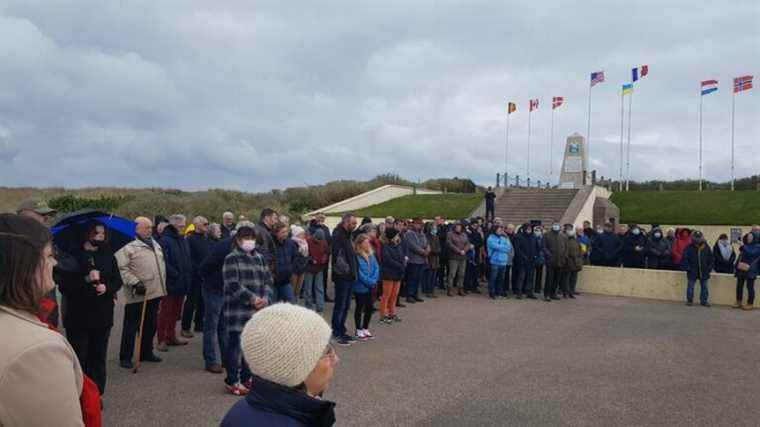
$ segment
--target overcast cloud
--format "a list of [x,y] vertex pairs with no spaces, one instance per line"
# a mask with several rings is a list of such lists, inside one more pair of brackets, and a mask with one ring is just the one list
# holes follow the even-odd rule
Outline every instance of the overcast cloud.
[[[697,119],[700,79],[719,79],[720,91],[704,98],[705,174],[711,180],[729,179],[731,78],[747,74],[760,75],[760,4],[755,0],[720,3],[704,1],[409,1],[356,2],[222,1],[114,1],[0,0],[0,186],[163,186],[187,189],[226,188],[256,191],[342,179],[364,179],[389,171],[414,180],[445,176],[466,176],[488,185],[504,167],[506,101],[518,102],[518,112],[511,117],[509,169],[524,176],[526,167],[528,98],[540,98],[540,110],[533,114],[532,176],[547,179],[551,96],[565,96],[565,105],[556,111],[554,157],[558,164],[565,137],[575,131],[585,134],[589,72],[604,69],[608,80],[593,89],[592,163],[604,176],[617,176],[620,127],[620,84],[628,81],[631,67],[648,63],[651,74],[638,84],[633,100],[632,175],[634,179],[695,177],[697,173]],[[760,95],[757,89],[736,96],[737,177],[760,173]]]

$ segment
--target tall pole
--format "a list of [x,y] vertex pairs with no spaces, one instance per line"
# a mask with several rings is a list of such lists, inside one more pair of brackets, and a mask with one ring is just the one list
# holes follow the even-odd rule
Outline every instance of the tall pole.
[[731,122],[731,191],[734,191],[735,187],[735,167],[734,134],[735,112],[735,93],[733,93],[732,96]]
[[554,107],[552,104],[551,117],[550,135],[549,154],[549,175],[551,179],[553,172],[553,143],[554,121]]
[[[588,107],[587,129],[586,152],[587,156],[586,157],[586,162],[590,162],[591,153],[590,149],[591,145],[591,110],[592,112],[591,105],[591,83],[589,82]],[[583,172],[585,172],[589,169],[587,164],[582,164]],[[585,178],[583,184],[586,185]],[[584,178],[586,174],[584,173]]]
[[528,181],[526,182],[529,182],[530,178],[530,171],[531,149],[531,121],[532,111],[529,111],[528,132],[528,138],[527,161],[527,170],[526,177]]
[[[506,136],[505,157],[505,167],[504,171],[505,177],[505,187],[507,186],[508,168],[508,161],[509,139],[509,123],[510,113],[508,112],[507,116],[506,131]],[[509,110],[509,106],[508,109]]]
[[624,96],[625,96],[624,92],[621,92],[621,123],[620,146],[619,171],[619,191],[623,191],[623,173],[624,151]]
[[699,117],[699,191],[701,192],[703,189],[703,153],[702,130],[702,122],[703,96],[700,91]]
[[631,138],[631,123],[632,107],[632,103],[633,91],[631,91],[629,95],[629,100],[628,123],[628,134],[627,147],[626,166],[627,170],[626,175],[626,191],[630,191],[629,185],[630,179],[630,160]]

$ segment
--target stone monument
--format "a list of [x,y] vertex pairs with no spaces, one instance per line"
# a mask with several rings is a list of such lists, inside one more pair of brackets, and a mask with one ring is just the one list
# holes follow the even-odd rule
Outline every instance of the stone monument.
[[581,188],[584,184],[584,171],[588,171],[588,163],[585,139],[583,136],[577,133],[574,133],[567,138],[563,159],[562,166],[560,175],[559,188],[572,189]]

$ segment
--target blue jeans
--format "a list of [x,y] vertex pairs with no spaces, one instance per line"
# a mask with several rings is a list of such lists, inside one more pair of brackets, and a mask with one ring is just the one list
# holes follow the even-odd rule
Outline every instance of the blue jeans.
[[504,276],[506,273],[506,266],[501,266],[492,264],[490,270],[490,275],[488,285],[489,296],[495,297],[503,294],[502,285],[504,281]]
[[325,297],[324,291],[323,272],[319,272],[317,273],[306,273],[304,277],[303,292],[305,303],[305,308],[313,309],[320,314],[324,311]]
[[274,288],[274,302],[287,302],[292,304],[296,304],[296,299],[294,293],[292,284],[288,283],[287,284],[276,286]]
[[346,329],[345,324],[348,312],[351,304],[352,288],[352,282],[334,279],[335,291],[335,300],[332,318],[332,323],[333,335],[338,338],[346,335]]
[[219,294],[202,289],[202,297],[204,302],[203,341],[203,355],[206,367],[220,364],[220,358],[217,357],[216,346],[219,346],[222,361],[224,356],[226,337],[222,315],[224,304],[224,296]]
[[228,338],[227,349],[225,353],[225,365],[227,372],[227,376],[225,382],[229,385],[233,385],[239,382],[244,383],[253,377],[244,358],[241,358],[241,332],[228,332]]
[[[708,283],[708,279],[699,279],[700,283],[700,303],[705,305],[708,301],[709,297]],[[687,278],[687,302],[693,302],[695,284],[697,279],[691,279]]]
[[407,298],[413,298],[417,296],[417,292],[419,287],[420,287],[420,283],[423,279],[423,270],[425,266],[424,264],[411,264],[411,263],[407,265]]

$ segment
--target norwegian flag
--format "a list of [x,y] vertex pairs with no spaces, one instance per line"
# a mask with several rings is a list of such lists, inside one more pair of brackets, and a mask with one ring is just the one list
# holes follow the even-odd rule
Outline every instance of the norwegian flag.
[[591,81],[590,83],[591,87],[592,87],[599,83],[604,82],[605,78],[604,73],[603,71],[599,71],[597,72],[592,72],[590,78],[591,76]]
[[552,104],[552,109],[555,109],[562,105],[564,101],[564,98],[562,97],[553,97]]
[[531,112],[538,109],[539,105],[539,100],[537,99],[532,99],[531,101],[530,99],[530,104],[529,111]]
[[750,75],[734,78],[734,93],[738,93],[743,91],[753,89],[753,77],[754,76]]

